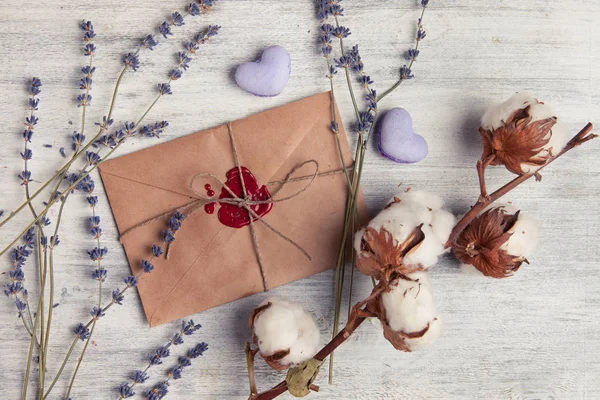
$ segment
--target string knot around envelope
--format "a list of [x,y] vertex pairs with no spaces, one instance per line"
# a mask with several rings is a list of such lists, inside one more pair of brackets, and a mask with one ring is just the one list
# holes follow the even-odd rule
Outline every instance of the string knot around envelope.
[[[277,236],[294,247],[304,255],[308,260],[312,260],[310,254],[300,245],[264,220],[263,216],[258,214],[252,207],[263,205],[270,205],[292,199],[307,191],[311,186],[316,178],[335,174],[344,173],[345,169],[341,169],[319,173],[319,163],[313,159],[307,160],[294,167],[283,180],[267,182],[267,185],[279,185],[275,191],[265,200],[254,200],[248,192],[241,164],[231,123],[227,123],[227,127],[236,169],[240,177],[242,196],[238,196],[232,189],[215,174],[204,172],[197,173],[190,179],[189,188],[198,198],[182,206],[156,216],[132,227],[121,234],[120,238],[121,242],[126,235],[135,230],[149,224],[175,212],[179,212],[187,217],[195,213],[206,205],[217,202],[221,204],[230,204],[245,210],[248,214],[250,231],[252,242],[260,270],[264,290],[268,291],[267,277],[265,271],[263,258],[256,230],[255,222],[257,221],[261,223]],[[194,188],[194,182],[198,179],[207,177],[216,180],[231,197],[220,198],[216,199],[205,195]],[[291,182],[308,181],[305,185],[294,193],[278,198],[274,198],[280,190]],[[304,176],[295,176],[297,171],[307,165],[314,165],[314,172]],[[166,256],[167,260],[172,243],[167,247]]]

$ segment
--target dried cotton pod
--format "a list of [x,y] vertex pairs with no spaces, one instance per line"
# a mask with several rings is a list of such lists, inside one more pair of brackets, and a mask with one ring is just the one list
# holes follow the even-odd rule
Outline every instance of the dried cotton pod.
[[497,278],[503,278],[511,276],[519,269],[523,262],[528,262],[527,258],[531,255],[537,243],[538,235],[537,223],[531,218],[518,211],[513,207],[505,205],[500,205],[488,209],[474,219],[460,234],[452,247],[455,255],[463,264],[462,269],[466,272],[473,272],[473,268],[486,276]]
[[249,323],[253,334],[253,342],[258,346],[261,357],[275,370],[284,370],[291,366],[297,365],[311,358],[317,353],[320,341],[320,332],[312,315],[305,311],[301,305],[275,297],[271,297],[261,303],[251,314]]
[[505,165],[508,170],[516,174],[523,174],[545,164],[550,156],[557,154],[565,146],[569,139],[567,126],[558,120],[550,107],[525,93],[517,93],[503,103],[491,107],[482,118],[482,124],[479,130],[483,143],[483,153],[480,161],[485,165]]
[[446,251],[444,246],[456,221],[452,214],[442,209],[444,203],[441,198],[428,192],[413,190],[408,190],[393,197],[386,207],[362,229],[355,234],[354,246],[358,255],[357,266],[361,272],[379,279],[385,276],[389,277],[392,270],[399,273],[405,274],[428,268],[437,263],[438,257]]
[[424,270],[406,275],[401,275],[392,281],[388,290],[383,292],[369,305],[370,311],[377,315],[382,325],[385,338],[398,350],[409,352],[427,347],[433,343],[440,335],[442,330],[442,322],[436,311],[428,275]]

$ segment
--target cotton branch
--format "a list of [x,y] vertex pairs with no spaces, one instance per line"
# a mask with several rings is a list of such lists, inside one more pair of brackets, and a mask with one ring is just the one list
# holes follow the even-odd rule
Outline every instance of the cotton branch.
[[487,207],[492,203],[532,177],[539,179],[541,170],[564,154],[576,147],[599,136],[591,132],[594,126],[589,122],[584,128],[569,141],[559,153],[550,157],[545,164],[531,172],[525,173],[515,178],[494,192],[488,195],[486,189],[484,174],[484,170],[489,164],[484,160],[478,160],[478,173],[480,184],[480,196],[477,202],[463,217],[454,227],[445,246],[447,248],[451,247],[453,243],[464,229],[469,225],[472,220],[476,217]]

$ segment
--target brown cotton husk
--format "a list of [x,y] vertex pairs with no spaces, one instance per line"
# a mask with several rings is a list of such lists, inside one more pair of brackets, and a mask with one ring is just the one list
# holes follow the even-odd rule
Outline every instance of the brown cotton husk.
[[361,241],[361,251],[357,260],[357,267],[361,272],[378,280],[389,282],[392,273],[407,274],[421,270],[423,270],[423,267],[414,265],[408,266],[403,264],[404,257],[417,249],[425,238],[420,226],[418,226],[408,238],[402,243],[397,243],[390,232],[383,228],[378,231],[372,228],[366,229]]
[[[367,310],[377,316],[382,325],[384,338],[389,341],[396,350],[407,352],[412,352],[411,346],[407,340],[410,339],[415,339],[423,337],[429,331],[430,323],[423,329],[417,332],[405,332],[393,330],[389,325],[387,318],[386,313],[381,294],[367,304]],[[391,286],[398,279],[412,280],[410,278],[401,275],[392,281]]]
[[479,130],[482,137],[483,145],[482,159],[492,165],[505,165],[508,170],[516,174],[523,174],[521,163],[540,166],[546,163],[550,155],[549,153],[540,154],[541,150],[550,140],[552,127],[556,124],[557,119],[552,117],[532,122],[532,117],[530,113],[530,106],[516,110],[498,129],[485,129],[481,126]]
[[259,352],[259,354],[271,368],[278,371],[282,371],[288,369],[290,365],[283,365],[279,362],[288,355],[290,354],[290,349],[286,349],[288,350],[283,350],[267,356]]
[[523,262],[527,262],[526,258],[511,255],[501,248],[511,235],[510,231],[518,219],[519,212],[510,214],[500,208],[492,208],[477,216],[460,234],[452,246],[454,254],[461,262],[472,265],[485,275],[496,278],[504,278],[510,276],[519,269]]

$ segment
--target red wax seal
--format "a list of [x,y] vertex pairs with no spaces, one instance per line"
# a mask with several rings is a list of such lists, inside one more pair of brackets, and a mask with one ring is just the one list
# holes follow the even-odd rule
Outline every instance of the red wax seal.
[[[271,196],[266,186],[259,186],[256,177],[246,168],[241,166],[242,177],[240,177],[239,169],[235,167],[226,173],[227,180],[225,184],[238,198],[243,199],[244,197],[241,178],[243,177],[247,195],[252,201],[262,201],[269,200]],[[235,228],[241,228],[249,224],[251,216],[247,210],[241,207],[232,204],[220,203],[220,208],[218,212],[218,217],[221,223],[227,226]],[[257,215],[261,217],[269,213],[272,208],[272,203],[260,204],[250,206]],[[227,189],[223,188],[218,199],[229,198],[233,198]],[[254,216],[252,221],[257,221]]]
[[209,203],[204,206],[205,212],[209,214],[213,214],[215,210],[216,204],[214,203]]

